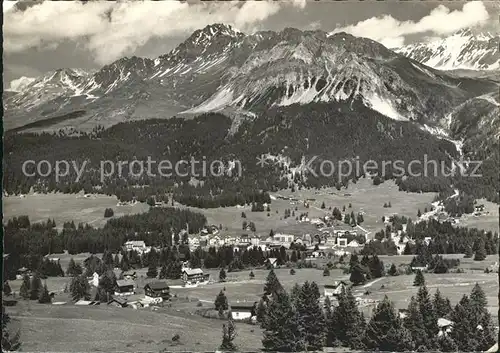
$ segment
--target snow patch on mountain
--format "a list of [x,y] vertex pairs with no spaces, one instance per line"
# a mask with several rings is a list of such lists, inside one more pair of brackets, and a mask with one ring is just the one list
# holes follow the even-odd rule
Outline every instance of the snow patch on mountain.
[[212,111],[216,111],[222,109],[227,106],[233,102],[233,93],[232,89],[228,87],[224,87],[217,93],[211,98],[204,102],[200,105],[194,108],[188,109],[182,113],[202,113]]
[[403,121],[407,121],[409,120],[398,113],[398,112],[390,101],[381,97],[377,94],[374,94],[370,97],[364,99],[367,104],[374,110],[394,120]]
[[477,70],[496,70],[500,69],[499,46],[500,42],[500,38],[489,33],[483,33],[475,34],[471,29],[465,29],[443,39],[439,38],[429,41],[431,42],[413,44],[396,49],[395,51],[428,66],[441,70],[452,70],[456,69]]

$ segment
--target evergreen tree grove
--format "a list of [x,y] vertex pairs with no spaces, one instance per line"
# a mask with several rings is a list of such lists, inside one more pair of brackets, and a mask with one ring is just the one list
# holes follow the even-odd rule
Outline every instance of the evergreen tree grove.
[[284,291],[279,291],[274,294],[273,298],[268,305],[266,319],[263,326],[264,330],[264,335],[262,343],[266,350],[288,352],[295,352],[303,350],[304,345],[304,341],[301,334],[299,321],[290,301],[288,294]]

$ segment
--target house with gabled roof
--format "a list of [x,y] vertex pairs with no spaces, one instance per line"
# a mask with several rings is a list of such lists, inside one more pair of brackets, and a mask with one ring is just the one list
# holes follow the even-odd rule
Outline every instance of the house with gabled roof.
[[342,290],[347,288],[349,284],[347,282],[343,281],[336,281],[332,284],[325,284],[324,287],[324,296],[327,297],[336,297],[341,294]]

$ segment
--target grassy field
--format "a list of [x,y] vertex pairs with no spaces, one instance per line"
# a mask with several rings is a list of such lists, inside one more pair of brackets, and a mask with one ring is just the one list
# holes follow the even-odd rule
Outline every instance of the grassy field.
[[495,232],[499,233],[499,205],[492,202],[487,201],[484,199],[478,199],[477,202],[478,205],[482,204],[485,206],[485,210],[481,214],[480,216],[475,216],[472,214],[466,214],[461,217],[459,221],[459,225],[465,227],[483,229],[489,231]]
[[[225,283],[212,283],[194,288],[175,288],[179,281],[168,281],[173,296],[172,305],[154,311],[150,308],[138,309],[110,307],[104,304],[94,307],[73,306],[67,293],[61,292],[70,279],[49,277],[45,281],[50,291],[57,291],[53,302],[67,302],[63,305],[42,305],[35,302],[20,301],[16,307],[9,307],[8,312],[14,319],[14,327],[20,328],[24,351],[158,351],[214,350],[219,346],[223,321],[201,317],[195,313],[201,309],[212,308],[216,295],[224,289],[230,305],[244,302],[252,303],[260,299],[269,270],[255,269],[253,279],[249,278],[250,270],[228,273]],[[443,295],[450,298],[452,305],[456,304],[464,294],[469,294],[476,282],[480,284],[486,293],[490,311],[496,323],[498,307],[498,274],[483,274],[482,269],[498,260],[497,256],[489,256],[486,260],[478,263],[468,259],[461,259],[461,266],[466,273],[425,274],[426,283],[432,296],[438,287]],[[414,274],[380,278],[353,289],[354,295],[359,298],[377,301],[387,295],[398,309],[406,308],[412,295],[416,294],[418,288],[413,286]],[[339,269],[332,270],[330,276],[324,277],[320,269],[296,269],[296,275],[290,275],[288,268],[274,269],[285,290],[290,290],[294,284],[315,281],[323,295],[324,285],[337,280],[348,280],[348,276]],[[237,342],[240,350],[253,350],[260,347],[262,333],[258,326],[239,323]],[[153,280],[145,278],[146,269],[139,269],[136,284],[139,289],[135,299],[142,297],[144,285]],[[408,264],[411,256],[382,256],[383,263]],[[374,305],[361,303],[360,308],[368,318],[371,314]],[[21,280],[9,282],[15,293],[20,289]],[[217,281],[219,270],[207,270],[213,280]],[[179,345],[173,345],[171,339],[176,333],[181,336]],[[81,262],[88,254],[74,257]],[[446,257],[462,257],[459,255],[449,255]]]
[[133,205],[117,206],[118,201],[116,197],[103,195],[92,195],[86,198],[83,193],[73,194],[52,193],[48,194],[32,194],[34,193],[23,196],[9,196],[3,198],[3,215],[5,221],[15,216],[28,215],[32,223],[48,220],[48,218],[55,219],[57,227],[62,227],[62,223],[73,221],[77,224],[81,222],[97,227],[103,226],[107,220],[103,217],[105,208],[113,208],[115,217],[144,212],[150,208],[147,204],[137,203]]
[[[170,351],[215,351],[221,343],[223,321],[185,314],[174,309],[160,308],[157,312],[150,309],[138,310],[127,308],[116,308],[104,305],[84,307],[69,305],[45,305],[33,303],[20,302],[17,307],[9,308],[8,312],[14,320],[14,324],[20,329],[23,351],[85,352],[96,351],[110,352],[115,351],[135,352],[140,351],[159,351],[163,349]],[[255,345],[259,345],[262,335],[258,326],[239,324],[236,342],[239,349],[250,351]],[[179,344],[172,344],[172,336],[180,334]]]
[[[384,227],[381,217],[395,214],[404,215],[415,219],[418,209],[430,208],[436,193],[425,193],[421,194],[401,192],[392,180],[375,187],[370,179],[361,179],[355,184],[350,184],[348,189],[337,190],[332,188],[317,190],[298,190],[294,193],[286,190],[270,194],[274,196],[284,196],[301,200],[297,202],[278,199],[271,202],[271,211],[267,217],[267,212],[251,212],[251,206],[239,207],[229,207],[214,209],[200,209],[188,207],[192,210],[202,212],[206,216],[209,223],[217,225],[221,224],[228,228],[227,235],[242,235],[242,224],[244,220],[255,223],[258,234],[268,234],[272,228],[276,232],[280,232],[298,235],[317,232],[316,228],[310,224],[298,223],[294,217],[283,219],[285,209],[296,210],[294,215],[298,216],[302,213],[308,212],[310,218],[321,217],[331,212],[329,207],[342,209],[344,205],[348,211],[352,211],[356,214],[361,211],[365,213],[362,227],[373,234]],[[308,199],[316,199],[310,202],[310,207],[306,208],[302,202]],[[383,208],[384,203],[391,203],[392,208]],[[246,213],[247,219],[240,218],[242,211]],[[324,201],[326,208],[320,209]],[[349,203],[353,204],[352,209],[348,208]],[[175,204],[179,207],[186,206]]]

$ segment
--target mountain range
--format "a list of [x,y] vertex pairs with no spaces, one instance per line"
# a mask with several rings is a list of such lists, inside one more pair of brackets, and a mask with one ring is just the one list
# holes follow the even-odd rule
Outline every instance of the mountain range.
[[486,70],[491,71],[500,69],[500,37],[487,32],[483,33],[476,33],[472,30],[468,28],[459,31],[450,36],[433,40],[425,43],[418,43],[406,46],[396,49],[397,52],[428,66],[442,70],[454,70],[458,69],[473,70]]
[[[4,125],[6,129],[35,130],[53,130],[73,128],[79,130],[91,130],[97,125],[108,127],[119,122],[151,118],[168,118],[174,115],[189,115],[222,110],[239,115],[255,114],[270,107],[323,102],[360,100],[368,107],[396,120],[417,121],[446,127],[444,118],[456,107],[469,99],[494,91],[496,85],[493,81],[468,78],[434,70],[430,66],[494,68],[499,63],[492,60],[498,48],[498,37],[477,36],[467,46],[461,45],[473,37],[465,30],[446,39],[440,44],[423,44],[392,51],[377,42],[343,33],[330,34],[322,31],[304,31],[288,28],[280,32],[265,31],[247,35],[227,25],[215,24],[198,30],[172,51],[155,59],[133,57],[123,58],[90,74],[78,69],[60,69],[35,79],[25,79],[20,86],[20,92],[8,92],[4,97]],[[461,44],[459,54],[453,52],[458,37]]]

